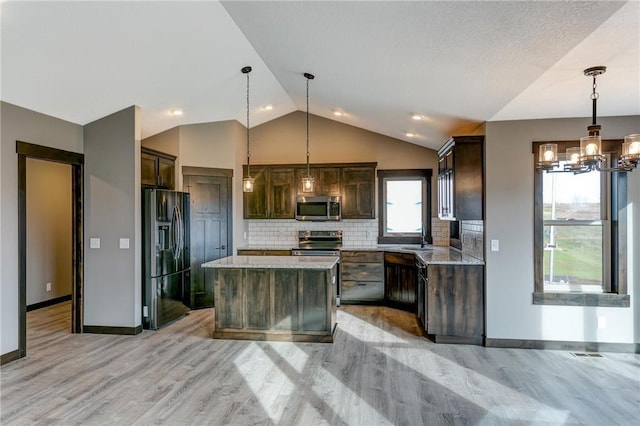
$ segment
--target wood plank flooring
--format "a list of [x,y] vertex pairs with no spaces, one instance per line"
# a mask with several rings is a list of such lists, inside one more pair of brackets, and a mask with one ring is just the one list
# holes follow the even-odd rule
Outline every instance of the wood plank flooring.
[[553,424],[632,425],[640,420],[640,355],[605,353],[602,358],[578,358],[565,351],[486,348],[474,346],[434,344],[421,337],[413,315],[388,308],[365,306],[342,306],[338,313],[338,329],[334,344],[233,341],[211,339],[213,322],[211,309],[195,311],[159,331],[146,331],[136,336],[70,334],[70,303],[66,303],[28,313],[28,357],[1,367],[0,424],[5,425],[153,425],[226,425],[323,425],[440,425]]

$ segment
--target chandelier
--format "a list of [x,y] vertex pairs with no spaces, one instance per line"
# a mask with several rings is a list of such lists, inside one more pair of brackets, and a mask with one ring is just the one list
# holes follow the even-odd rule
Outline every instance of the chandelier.
[[567,148],[565,154],[565,163],[563,168],[559,168],[558,153],[558,145],[554,143],[540,145],[536,167],[547,172],[572,172],[576,174],[593,171],[606,172],[630,172],[640,163],[640,134],[634,134],[625,136],[622,146],[622,152],[620,158],[616,160],[612,167],[605,167],[606,159],[601,150],[602,141],[600,135],[601,126],[597,124],[596,118],[597,112],[597,100],[600,96],[597,92],[596,77],[606,72],[606,66],[595,66],[584,70],[584,75],[593,78],[592,92],[591,96],[592,104],[592,124],[587,127],[588,135],[581,138],[579,146]]

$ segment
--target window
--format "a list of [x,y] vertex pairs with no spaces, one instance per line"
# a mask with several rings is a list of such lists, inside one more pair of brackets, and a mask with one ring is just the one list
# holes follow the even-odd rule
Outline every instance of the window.
[[[626,269],[620,263],[620,258],[626,255],[625,226],[619,226],[627,220],[622,208],[626,199],[626,174],[594,172],[575,174],[567,172],[559,173],[546,173],[537,169],[534,182],[535,206],[534,219],[535,279],[534,304],[553,304],[587,306],[629,306],[629,297],[626,293]],[[562,142],[558,152],[563,152],[568,146],[572,146],[572,142]],[[534,142],[534,150],[540,143]],[[565,161],[560,161],[561,169]]]
[[419,244],[424,236],[425,243],[432,243],[431,232],[431,169],[421,169],[417,170],[378,170],[379,205],[379,234],[378,243],[392,243]]

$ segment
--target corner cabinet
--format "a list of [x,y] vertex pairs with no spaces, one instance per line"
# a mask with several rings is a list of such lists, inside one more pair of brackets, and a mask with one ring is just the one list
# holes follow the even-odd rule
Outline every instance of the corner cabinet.
[[410,312],[416,313],[418,274],[414,254],[385,252],[384,257],[385,288],[384,293],[385,302],[390,306]]
[[438,217],[443,220],[483,220],[484,178],[483,168],[484,150],[484,136],[454,136],[438,150]]
[[175,163],[176,157],[169,154],[164,153],[147,148],[141,147],[141,186],[148,187],[166,189],[175,189]]

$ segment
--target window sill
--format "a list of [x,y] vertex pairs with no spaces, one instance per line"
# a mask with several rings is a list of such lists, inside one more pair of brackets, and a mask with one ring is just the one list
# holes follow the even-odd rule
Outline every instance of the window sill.
[[585,293],[547,293],[533,292],[533,305],[552,305],[575,306],[619,307],[630,307],[630,295],[625,295],[610,293],[601,294]]

